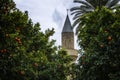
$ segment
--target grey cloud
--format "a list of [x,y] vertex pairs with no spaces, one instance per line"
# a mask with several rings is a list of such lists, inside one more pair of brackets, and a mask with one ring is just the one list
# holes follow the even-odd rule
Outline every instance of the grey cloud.
[[63,18],[62,19],[62,15],[56,8],[52,15],[53,20],[58,26],[58,27],[62,26]]
[[70,9],[73,5],[73,0],[62,0],[63,5],[68,9]]

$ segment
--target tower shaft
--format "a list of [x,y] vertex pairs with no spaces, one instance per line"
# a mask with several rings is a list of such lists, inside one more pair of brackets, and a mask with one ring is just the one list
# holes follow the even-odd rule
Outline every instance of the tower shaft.
[[74,33],[72,32],[63,32],[62,35],[62,47],[66,49],[74,49]]

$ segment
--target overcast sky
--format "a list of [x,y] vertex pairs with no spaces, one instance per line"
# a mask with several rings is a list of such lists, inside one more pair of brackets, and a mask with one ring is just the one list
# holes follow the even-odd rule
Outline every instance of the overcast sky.
[[[51,28],[49,29],[53,28],[55,29],[55,33],[52,38],[53,39],[57,40],[56,41],[56,45],[58,45],[56,46],[61,45],[61,33],[64,23],[67,13],[67,9],[69,9],[74,5],[73,0],[14,0],[16,4],[17,8],[18,8],[22,11],[26,11],[26,9],[29,13],[29,16],[32,20],[34,23],[39,22],[41,26],[40,26],[42,30],[43,31],[49,28]],[[76,37],[75,40],[75,48],[77,48],[78,50],[78,47],[76,41]],[[72,19],[69,11],[69,16],[72,23]]]

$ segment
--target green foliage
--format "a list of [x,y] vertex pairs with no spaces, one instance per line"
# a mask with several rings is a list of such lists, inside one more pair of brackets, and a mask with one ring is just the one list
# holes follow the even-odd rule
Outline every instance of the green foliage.
[[15,2],[14,4],[13,0],[1,0],[0,3],[0,46],[0,80],[62,80],[60,79],[65,80],[69,74],[69,70],[71,59],[64,50],[57,50],[57,47],[53,44],[55,44],[55,40],[49,40],[50,36],[52,36],[54,33],[54,29],[50,30],[51,29],[46,30],[45,33],[42,32],[39,26],[40,26],[39,23],[33,24],[31,19],[28,18],[28,13],[26,10],[24,13],[15,7]]
[[120,15],[120,8],[117,8],[116,11],[113,12],[113,11],[103,7],[104,8],[98,9],[97,9],[93,12],[86,14],[80,17],[81,22],[79,23],[78,32],[77,30],[78,38],[78,42],[81,47],[84,51],[84,52],[80,58],[79,63],[79,68],[76,68],[80,71],[76,72],[79,74],[77,75],[75,80],[111,80],[119,80],[120,78],[120,53],[119,55],[120,51]]

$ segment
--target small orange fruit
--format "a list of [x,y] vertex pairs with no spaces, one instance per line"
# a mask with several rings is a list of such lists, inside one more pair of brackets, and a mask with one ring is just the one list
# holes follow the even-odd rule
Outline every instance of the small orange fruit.
[[109,30],[105,29],[104,32],[107,33],[108,31]]
[[19,31],[21,29],[18,27],[16,27],[16,30]]
[[7,37],[10,35],[6,34],[4,35]]
[[36,63],[33,64],[34,67],[38,67],[38,64]]
[[5,49],[3,49],[3,52],[7,52],[7,50]]
[[86,62],[82,62],[83,66],[85,63]]
[[20,74],[23,75],[25,74],[25,71],[20,71]]
[[110,36],[108,36],[108,40],[112,40],[112,37]]
[[101,44],[100,47],[103,48],[105,46]]

